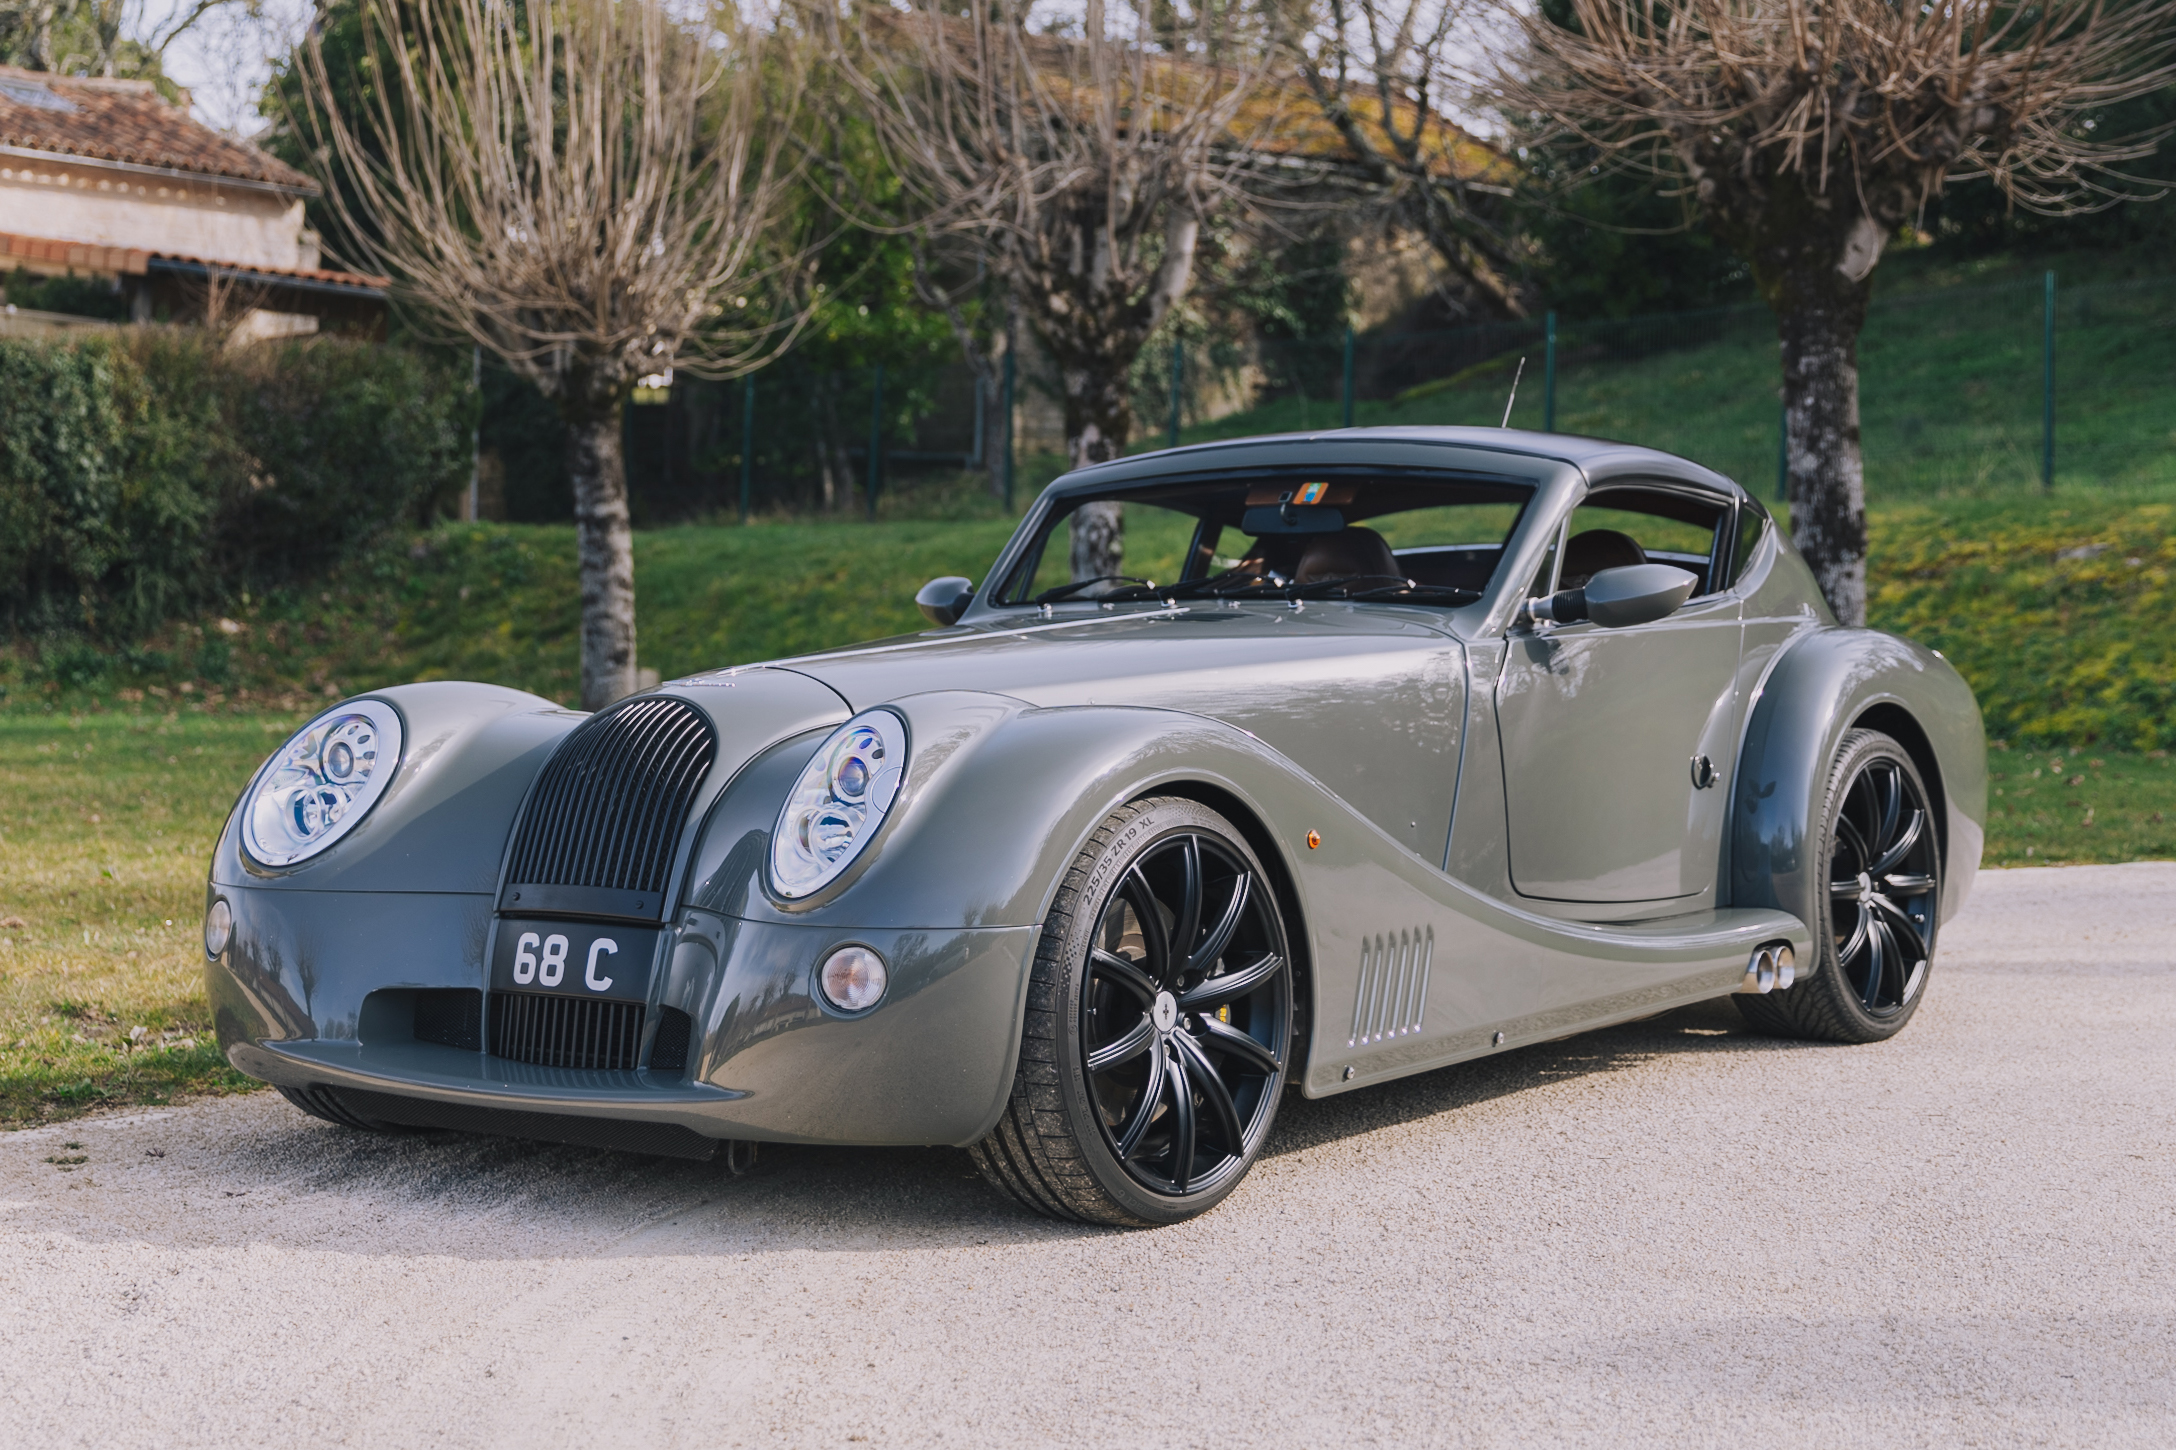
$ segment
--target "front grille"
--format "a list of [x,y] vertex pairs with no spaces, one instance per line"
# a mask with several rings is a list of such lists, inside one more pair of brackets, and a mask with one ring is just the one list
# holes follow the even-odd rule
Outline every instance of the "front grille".
[[[682,699],[647,695],[597,714],[570,733],[544,767],[516,833],[508,868],[506,905],[525,910],[562,909],[609,914],[657,915],[679,836],[715,756],[715,736],[705,714]],[[572,888],[581,899],[551,888]]]
[[1432,927],[1364,938],[1352,1025],[1348,1048],[1418,1032],[1423,1024],[1434,946]]
[[594,1070],[632,1070],[637,1066],[645,1010],[640,1004],[527,993],[495,993],[491,999],[490,1052],[496,1056],[537,1066]]

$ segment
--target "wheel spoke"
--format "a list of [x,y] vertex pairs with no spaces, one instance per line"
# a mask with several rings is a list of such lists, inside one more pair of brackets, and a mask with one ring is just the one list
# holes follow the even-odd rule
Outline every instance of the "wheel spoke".
[[1172,1035],[1171,1041],[1188,1067],[1188,1076],[1200,1090],[1211,1120],[1228,1154],[1237,1155],[1244,1151],[1244,1132],[1230,1094],[1217,1071],[1194,1040],[1181,1033]]
[[1933,876],[1925,874],[1903,874],[1891,873],[1882,878],[1882,884],[1887,894],[1893,897],[1901,896],[1906,897],[1921,895],[1933,890],[1936,883]]
[[1915,809],[1901,836],[1867,871],[1870,876],[1878,878],[1885,876],[1898,865],[1917,844],[1925,823],[1925,813]]
[[1839,965],[1848,964],[1863,946],[1867,938],[1872,913],[1865,905],[1861,904],[1850,936],[1844,944],[1838,947],[1836,955]]
[[[1894,840],[1903,803],[1904,785],[1901,771],[1893,765],[1885,765],[1880,771],[1885,788],[1877,787],[1876,791],[1879,801],[1880,816],[1874,839],[1876,843]],[[1875,771],[1869,770],[1868,775],[1870,780],[1874,778]]]
[[1138,964],[1120,955],[1098,948],[1091,951],[1091,960],[1096,974],[1129,991],[1145,1005],[1153,1004],[1159,992],[1157,985]]
[[1829,893],[1832,899],[1855,899],[1860,891],[1856,879],[1843,881],[1832,880],[1829,886]]
[[1179,976],[1191,962],[1196,938],[1200,930],[1204,890],[1200,845],[1198,837],[1189,835],[1182,838],[1183,879],[1181,900],[1176,912],[1170,940],[1171,959],[1160,978],[1167,987],[1177,988]]
[[1186,1194],[1192,1178],[1197,1125],[1192,1089],[1183,1059],[1173,1051],[1167,1072],[1172,1086],[1171,1095],[1174,1112],[1171,1175],[1176,1193]]
[[1170,972],[1172,950],[1170,938],[1166,930],[1159,903],[1137,863],[1127,874],[1119,889],[1133,907],[1140,926],[1146,955],[1145,970],[1152,980],[1162,982]]
[[1121,1160],[1130,1160],[1139,1147],[1160,1103],[1166,1078],[1163,1052],[1159,1046],[1149,1054],[1148,1077],[1130,1120],[1118,1138],[1118,1155]]
[[1154,1023],[1145,1015],[1134,1027],[1117,1039],[1090,1052],[1087,1059],[1087,1071],[1092,1074],[1107,1072],[1137,1057],[1153,1043],[1155,1036]]
[[[1847,815],[1840,813],[1837,822],[1837,835],[1852,852],[1858,867],[1863,870],[1873,858],[1865,839]],[[1851,873],[1855,887],[1857,870]]]
[[1886,963],[1886,954],[1883,949],[1886,936],[1885,925],[1870,915],[1865,927],[1865,935],[1869,950],[1869,963],[1867,976],[1861,994],[1863,1004],[1869,1012],[1877,1011]]
[[1907,950],[1908,963],[1926,959],[1929,953],[1924,936],[1917,923],[1894,902],[1877,893],[1872,898],[1872,903],[1887,919],[1886,925],[1893,941],[1899,928],[1906,936],[1896,944]]
[[1229,945],[1249,903],[1252,873],[1241,872],[1235,879],[1232,897],[1217,923],[1211,929],[1202,943],[1193,952],[1184,969],[1187,973],[1204,973],[1214,966]]
[[1282,957],[1274,953],[1267,953],[1254,964],[1207,979],[1179,998],[1179,1005],[1186,1010],[1213,1009],[1247,994],[1275,976],[1284,966]]
[[1205,1016],[1197,1018],[1209,1048],[1242,1058],[1255,1070],[1273,1075],[1281,1070],[1281,1064],[1269,1049],[1247,1034],[1243,1033],[1212,1016]]

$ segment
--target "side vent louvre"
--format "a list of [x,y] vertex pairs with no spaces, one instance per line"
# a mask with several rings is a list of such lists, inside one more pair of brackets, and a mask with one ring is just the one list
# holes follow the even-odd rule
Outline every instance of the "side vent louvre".
[[1357,991],[1348,1048],[1419,1032],[1423,1022],[1432,963],[1434,941],[1432,927],[1377,936],[1363,940]]
[[566,910],[657,917],[679,836],[715,756],[714,732],[701,710],[670,696],[645,696],[596,714],[568,735],[544,767],[517,830],[508,866],[505,905],[524,910]]

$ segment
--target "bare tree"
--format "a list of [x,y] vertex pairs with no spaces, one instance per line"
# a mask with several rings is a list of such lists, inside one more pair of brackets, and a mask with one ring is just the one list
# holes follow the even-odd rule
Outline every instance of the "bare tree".
[[1865,621],[1865,527],[1856,348],[1884,244],[1950,181],[1988,177],[2018,204],[2041,212],[2091,207],[2123,194],[2120,162],[2146,154],[2158,137],[2099,137],[2094,113],[2175,80],[2176,0],[2048,0],[2032,7],[1982,0],[1923,6],[1868,0],[1571,0],[1568,26],[1535,15],[1524,28],[1526,51],[1504,78],[1509,99],[1627,162],[1687,181],[1708,226],[1745,259],[1778,319],[1783,368],[1793,532],[1840,620]]
[[[1127,373],[1149,338],[1189,290],[1203,217],[1214,207],[1244,207],[1251,179],[1273,167],[1267,140],[1282,124],[1263,83],[1274,65],[1266,37],[1244,7],[1145,0],[1086,0],[1076,34],[1038,34],[1030,27],[1029,0],[989,0],[959,9],[933,0],[915,0],[905,9],[860,8],[847,67],[914,210],[913,227],[928,236],[971,236],[1054,365],[1061,385],[1068,459],[1076,467],[1123,456],[1134,428]],[[1117,574],[1123,561],[1122,520],[1116,505],[1089,505],[1072,520],[1072,568],[1080,580]]]
[[[793,176],[784,121],[767,111],[767,95],[794,92],[790,51],[721,6],[707,31],[677,22],[660,0],[362,0],[371,84],[339,87],[316,35],[300,58],[306,112],[296,123],[330,171],[325,191],[362,262],[394,276],[399,294],[440,330],[489,349],[541,390],[568,424],[568,469],[575,495],[582,608],[581,699],[592,710],[632,691],[636,677],[633,562],[620,427],[623,404],[639,378],[674,370],[725,377],[752,367],[785,342],[796,314],[768,303],[798,264],[777,238]],[[344,114],[337,101],[345,93],[367,96],[359,115]]]
[[1367,183],[1372,204],[1428,242],[1448,269],[1458,304],[1499,316],[1525,316],[1517,279],[1526,249],[1504,213],[1513,178],[1507,161],[1456,124],[1450,108],[1474,92],[1462,74],[1502,22],[1493,0],[1312,0],[1303,8],[1274,8],[1306,92],[1341,141],[1341,154],[1322,157]]

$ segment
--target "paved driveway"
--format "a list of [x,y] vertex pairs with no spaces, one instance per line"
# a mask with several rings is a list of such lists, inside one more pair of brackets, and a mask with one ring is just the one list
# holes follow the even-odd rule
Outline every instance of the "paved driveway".
[[[1117,1445],[2171,1445],[2176,1427],[2176,865],[1994,872],[1948,938],[1927,1006],[1897,1042],[1870,1048],[1784,1046],[1746,1035],[1723,1003],[1287,1110],[1269,1156],[1224,1208],[1188,1226],[1149,1234],[1078,1229],[1022,1217],[984,1190],[961,1152],[769,1150],[756,1175],[507,1142],[378,1140],[307,1121],[270,1095],[0,1136],[0,1441],[9,1446],[116,1445]],[[66,1139],[85,1145],[82,1168],[48,1165]]]

